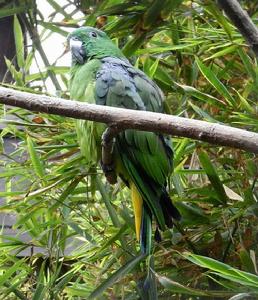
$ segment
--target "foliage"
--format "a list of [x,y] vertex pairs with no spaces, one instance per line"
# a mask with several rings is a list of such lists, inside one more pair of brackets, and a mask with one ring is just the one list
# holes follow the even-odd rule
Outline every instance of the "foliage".
[[[170,195],[184,218],[171,229],[163,233],[162,243],[156,244],[150,257],[141,257],[136,239],[129,191],[120,183],[112,187],[107,184],[100,169],[88,169],[78,149],[73,120],[57,116],[33,113],[17,108],[2,108],[1,119],[14,115],[18,120],[7,120],[1,134],[2,141],[8,135],[18,139],[18,146],[9,156],[5,152],[5,145],[2,143],[1,178],[5,180],[5,190],[0,192],[0,196],[6,199],[5,205],[0,207],[1,212],[17,214],[16,236],[9,236],[2,232],[0,244],[0,281],[1,299],[84,299],[98,297],[104,299],[209,299],[218,297],[225,300],[238,294],[237,299],[247,299],[258,294],[257,284],[258,184],[257,158],[252,154],[234,149],[213,146],[187,139],[174,137],[174,170],[170,184]],[[35,93],[50,93],[45,80],[50,77],[58,95],[68,98],[68,67],[49,63],[40,42],[55,34],[65,37],[68,31],[79,24],[103,27],[135,65],[155,80],[165,93],[167,109],[174,114],[258,131],[257,111],[258,70],[256,60],[239,33],[211,0],[192,1],[119,1],[115,0],[95,1],[69,1],[62,7],[60,1],[46,0],[56,11],[47,20],[42,17],[43,12],[32,10],[14,21],[18,65],[16,69],[11,61],[5,60],[14,80],[10,87]],[[40,34],[34,34],[32,44],[26,57],[23,47],[23,35],[18,21],[24,22],[29,33],[35,31],[37,22],[43,29]],[[31,63],[35,61],[37,52],[41,56],[46,68],[36,73],[29,73]],[[241,1],[245,8],[257,18],[257,7],[253,1]],[[20,12],[19,7],[8,7],[8,14]],[[75,14],[79,8],[86,16],[77,18]],[[25,249],[31,251],[31,255],[20,258]],[[63,16],[61,23],[55,20],[56,13]],[[24,241],[23,234],[28,234],[29,239]]]

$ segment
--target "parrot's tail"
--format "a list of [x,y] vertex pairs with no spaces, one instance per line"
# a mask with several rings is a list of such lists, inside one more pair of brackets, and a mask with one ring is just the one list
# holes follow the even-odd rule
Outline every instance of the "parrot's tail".
[[141,226],[140,233],[140,245],[142,253],[149,255],[150,255],[152,247],[152,220],[151,215],[152,215],[150,211],[146,205],[143,205],[143,209]]
[[[153,215],[151,211],[147,205],[142,199],[142,197],[136,188],[135,184],[131,183],[131,189],[133,206],[134,210],[136,235],[137,239],[140,243],[141,251],[144,253],[149,255],[151,253],[152,243],[152,215]],[[164,188],[159,199],[160,204],[166,225],[169,229],[173,227],[173,219],[180,220],[180,214],[176,207],[173,204],[165,188]],[[154,237],[157,242],[161,242],[161,238],[159,230],[159,223],[155,232]]]
[[152,246],[152,214],[147,205],[143,203],[142,197],[138,191],[134,183],[130,184],[131,189],[131,193],[134,212],[135,219],[135,223],[136,235],[137,239],[140,243],[140,246],[142,253],[149,254],[150,254]]
[[[146,203],[143,203],[142,210],[142,214],[140,232],[140,241],[141,251],[146,254],[150,255],[152,246],[152,214],[150,210],[147,206]],[[160,199],[160,203],[164,217],[166,226],[169,228],[173,228],[173,220],[180,220],[181,216],[179,212],[175,206],[173,204],[170,197],[164,187]],[[154,237],[157,242],[161,242],[161,236],[159,230],[159,226],[157,226],[155,232]]]
[[121,157],[125,168],[131,178],[131,180],[127,183],[131,190],[132,200],[135,218],[136,239],[140,242],[142,252],[147,254],[150,253],[151,249],[152,229],[151,231],[152,217],[157,221],[157,228],[155,234],[155,240],[159,241],[160,237],[159,230],[165,231],[166,227],[172,228],[173,224],[173,219],[180,219],[180,213],[173,204],[166,190],[165,184],[162,186],[151,178],[146,173],[139,165],[136,167],[127,157],[122,155]]
[[181,216],[178,210],[173,204],[171,199],[164,186],[160,199],[160,203],[164,217],[165,221],[165,223],[169,229],[173,227],[173,219],[180,220]]

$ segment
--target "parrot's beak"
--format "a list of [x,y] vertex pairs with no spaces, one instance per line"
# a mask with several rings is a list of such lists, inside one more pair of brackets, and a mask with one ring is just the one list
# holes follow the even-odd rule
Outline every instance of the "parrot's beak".
[[64,48],[64,52],[65,54],[69,52],[70,50],[70,46],[68,41],[66,41],[63,43],[65,50]]
[[72,54],[72,58],[78,62],[79,64],[83,64],[85,61],[86,55],[85,50],[84,50],[82,41],[71,38],[69,41],[69,47]]

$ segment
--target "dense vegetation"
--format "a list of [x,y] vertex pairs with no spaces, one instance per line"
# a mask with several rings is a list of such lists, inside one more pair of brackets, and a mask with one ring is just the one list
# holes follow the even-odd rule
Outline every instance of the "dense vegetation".
[[[241,299],[252,299],[258,295],[257,255],[258,215],[258,172],[257,159],[253,154],[235,149],[210,145],[183,138],[173,138],[174,148],[174,171],[170,181],[170,194],[183,217],[174,228],[163,233],[162,243],[156,243],[151,256],[146,258],[140,255],[134,231],[134,224],[129,191],[121,182],[114,187],[107,184],[100,168],[88,170],[80,153],[76,139],[73,120],[59,116],[37,114],[16,108],[1,108],[1,118],[12,115],[16,116],[15,120],[4,121],[6,126],[1,133],[2,143],[1,178],[5,180],[5,190],[0,192],[0,196],[6,199],[5,205],[0,207],[1,212],[17,214],[16,237],[1,234],[0,247],[0,299],[86,299],[90,296],[102,299],[190,299],[228,299],[236,295]],[[28,1],[17,6],[10,1],[2,11],[1,16],[19,13],[14,19],[17,61],[16,67],[10,60],[5,60],[14,81],[6,86],[35,93],[50,93],[69,98],[69,62],[64,66],[48,65],[40,43],[54,33],[65,38],[69,30],[83,24],[102,28],[117,42],[131,62],[155,80],[165,93],[167,106],[172,114],[258,131],[257,109],[258,74],[257,61],[241,35],[221,12],[213,0],[185,1],[180,0],[128,1],[107,0],[103,1],[68,1],[66,6],[60,7],[60,1],[46,0],[56,11],[47,19]],[[7,135],[17,138],[18,147],[7,157],[3,142]],[[240,1],[252,17],[257,18],[257,1]],[[29,72],[31,64],[37,56],[42,58],[46,66],[37,73]],[[21,24],[25,24],[28,33],[33,33],[33,38],[24,51]],[[78,19],[74,15],[79,9],[86,15]],[[25,248],[31,252],[29,256],[21,257]],[[50,78],[56,91],[48,90]],[[55,20],[57,14],[63,16],[61,22]],[[38,25],[43,27],[39,35],[36,30]],[[24,232],[28,234],[27,241],[23,239]]]

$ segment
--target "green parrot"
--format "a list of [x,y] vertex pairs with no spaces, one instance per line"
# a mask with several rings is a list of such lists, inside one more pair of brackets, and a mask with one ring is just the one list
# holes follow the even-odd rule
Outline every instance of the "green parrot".
[[[120,50],[103,31],[90,27],[82,27],[69,34],[68,39],[72,57],[70,92],[70,98],[78,101],[123,108],[164,113],[164,96],[157,85],[141,71],[131,65]],[[126,184],[130,188],[135,218],[136,237],[139,242],[143,253],[149,253],[152,245],[152,219],[156,221],[156,228],[155,235],[156,241],[160,239],[159,229],[163,231],[173,226],[173,219],[180,219],[180,214],[172,202],[166,190],[167,179],[172,171],[173,150],[169,138],[157,133],[128,129],[118,134],[116,138],[113,151],[114,169],[116,173]],[[81,151],[85,158],[88,166],[92,166],[101,160],[101,138],[106,126],[103,124],[90,121],[78,120],[76,124],[78,139]]]

